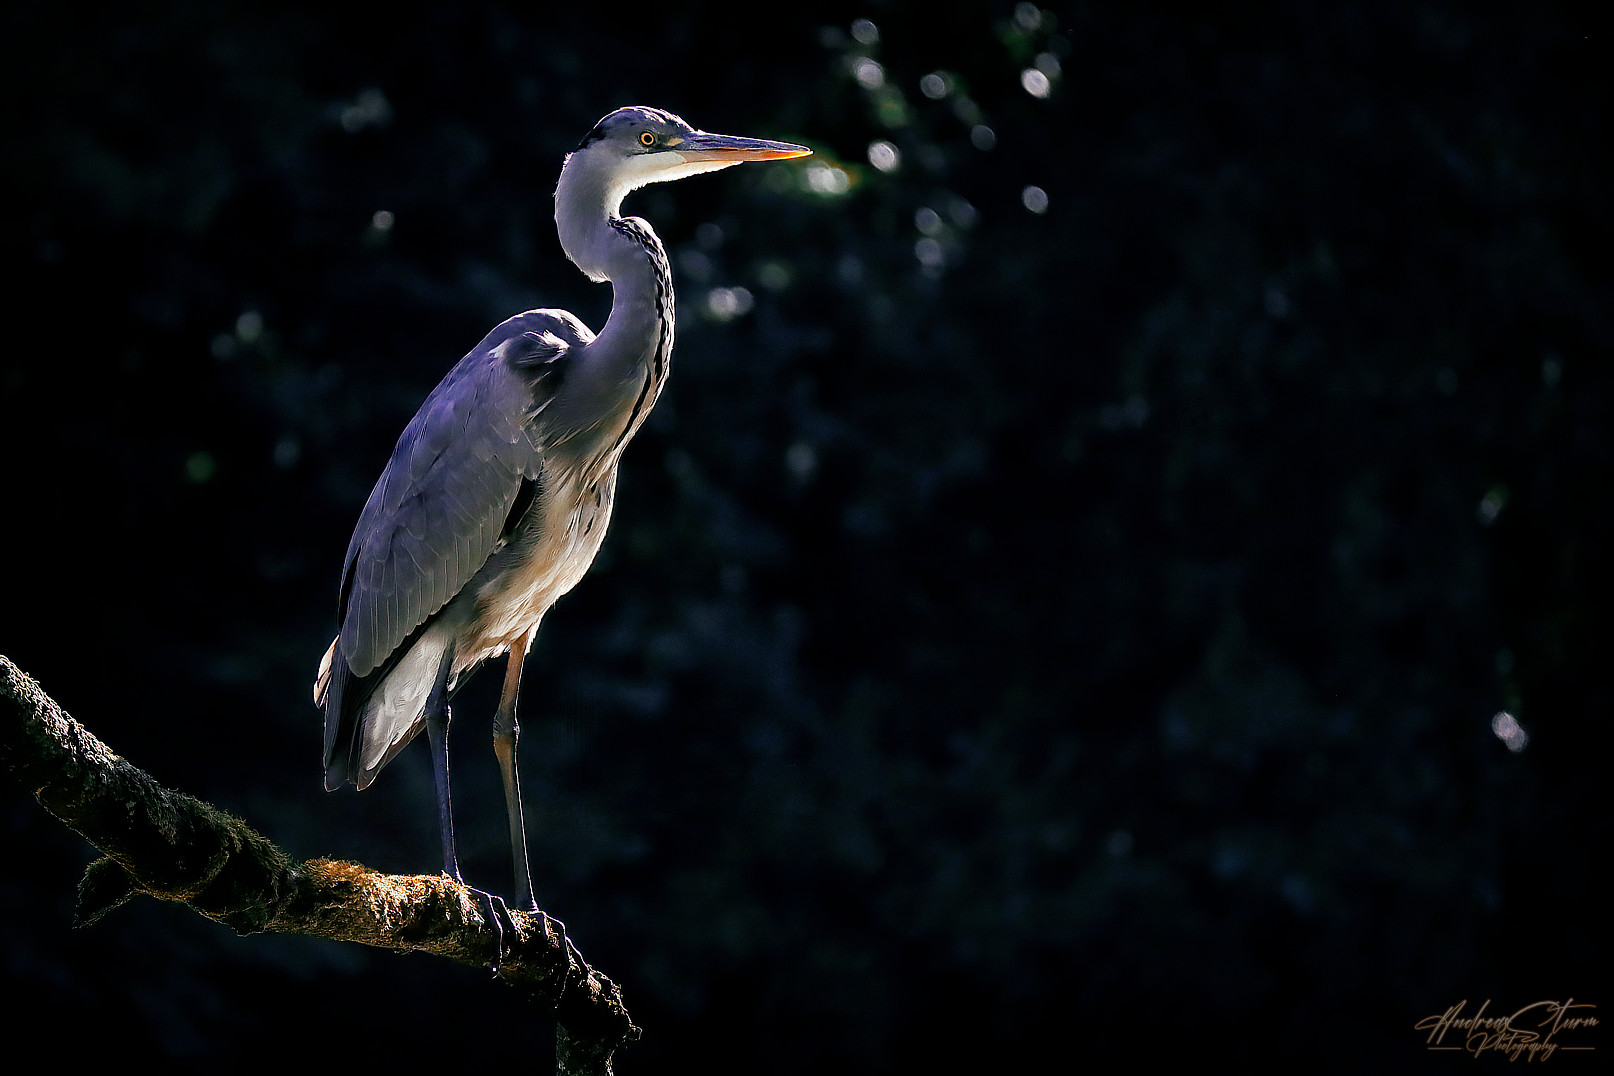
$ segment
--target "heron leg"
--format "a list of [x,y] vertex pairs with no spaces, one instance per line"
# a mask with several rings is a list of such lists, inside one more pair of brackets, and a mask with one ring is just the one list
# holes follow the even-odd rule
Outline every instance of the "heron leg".
[[444,872],[457,881],[463,881],[457,861],[453,832],[448,760],[447,735],[452,716],[448,701],[448,683],[453,663],[454,647],[450,642],[443,656],[426,703],[425,714],[426,729],[433,761],[433,773],[444,859]]
[[493,721],[493,743],[503,782],[506,800],[515,879],[515,891],[513,904],[524,909],[536,909],[527,853],[524,820],[517,766],[517,748],[519,729],[516,717],[516,705],[523,664],[532,636],[528,635],[512,646],[508,661],[501,700]]

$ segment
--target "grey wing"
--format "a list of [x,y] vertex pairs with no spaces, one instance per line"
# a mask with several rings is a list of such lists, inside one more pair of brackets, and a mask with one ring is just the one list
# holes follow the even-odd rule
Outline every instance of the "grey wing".
[[407,426],[361,514],[347,552],[339,609],[339,650],[353,676],[363,679],[386,662],[406,639],[459,593],[497,548],[509,514],[526,484],[540,481],[544,453],[533,420],[554,396],[568,350],[592,337],[586,328],[564,312],[530,311],[500,324],[442,380]]

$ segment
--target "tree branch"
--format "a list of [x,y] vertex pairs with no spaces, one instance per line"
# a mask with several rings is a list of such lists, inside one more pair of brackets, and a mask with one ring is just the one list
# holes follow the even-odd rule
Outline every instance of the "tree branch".
[[557,1022],[557,1071],[563,1074],[609,1074],[615,1048],[638,1037],[615,982],[590,968],[565,933],[564,924],[542,912],[511,911],[500,898],[469,888],[445,876],[388,876],[356,864],[322,859],[296,861],[241,821],[196,798],[168,789],[116,754],[57,705],[31,678],[0,654],[0,763],[31,791],[44,808],[100,850],[105,857],[91,864],[80,884],[76,918],[85,926],[137,893],[180,903],[245,935],[262,931],[301,934],[399,950],[428,952],[470,966],[491,966],[511,986],[551,1009]]

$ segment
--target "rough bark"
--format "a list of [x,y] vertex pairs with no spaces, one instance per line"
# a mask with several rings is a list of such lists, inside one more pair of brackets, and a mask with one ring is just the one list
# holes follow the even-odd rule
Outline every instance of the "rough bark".
[[103,852],[81,879],[76,914],[80,926],[90,924],[137,893],[180,903],[245,935],[263,931],[302,934],[398,950],[428,952],[463,964],[493,967],[504,981],[552,1011],[557,1024],[557,1071],[564,1074],[610,1073],[615,1048],[638,1037],[615,982],[590,968],[566,934],[564,924],[542,912],[512,911],[497,897],[467,887],[445,876],[384,875],[357,864],[323,859],[295,860],[241,821],[191,796],[168,789],[115,753],[57,705],[31,678],[0,654],[0,763],[32,792],[44,808]]

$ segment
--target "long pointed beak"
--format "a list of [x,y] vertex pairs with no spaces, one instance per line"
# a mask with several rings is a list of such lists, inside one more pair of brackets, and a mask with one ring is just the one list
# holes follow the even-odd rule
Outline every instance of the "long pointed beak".
[[696,132],[682,142],[669,148],[683,156],[686,161],[732,164],[750,161],[779,160],[809,155],[813,152],[805,147],[788,143],[705,132]]

